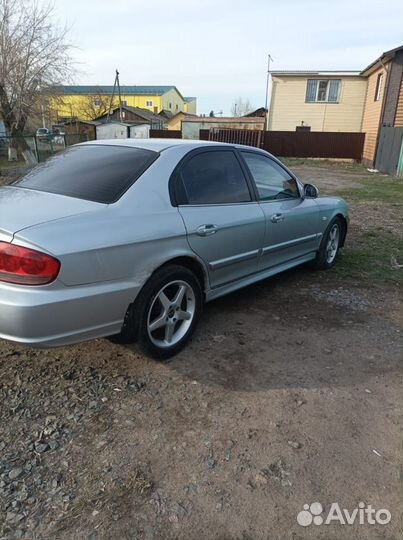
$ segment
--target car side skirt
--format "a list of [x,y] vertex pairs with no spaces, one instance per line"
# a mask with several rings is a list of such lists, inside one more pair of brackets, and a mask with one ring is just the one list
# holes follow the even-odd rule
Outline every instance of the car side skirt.
[[231,282],[206,292],[206,302],[210,301],[230,293],[234,291],[257,282],[268,278],[279,273],[286,271],[292,268],[315,259],[317,252],[313,251],[309,253],[297,258],[290,260],[285,263],[245,277],[235,282]]

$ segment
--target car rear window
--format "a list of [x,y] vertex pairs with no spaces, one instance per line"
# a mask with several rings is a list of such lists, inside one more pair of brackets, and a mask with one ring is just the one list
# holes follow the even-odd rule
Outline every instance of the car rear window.
[[14,186],[68,196],[107,204],[116,202],[123,194],[141,175],[160,154],[156,152],[139,148],[119,146],[95,145],[72,146],[32,169],[27,175],[13,184]]
[[241,167],[233,151],[206,151],[198,154],[190,158],[181,168],[180,173],[186,194],[186,201],[181,204],[199,205],[237,203],[242,202],[249,202],[251,198],[247,182],[244,175]]

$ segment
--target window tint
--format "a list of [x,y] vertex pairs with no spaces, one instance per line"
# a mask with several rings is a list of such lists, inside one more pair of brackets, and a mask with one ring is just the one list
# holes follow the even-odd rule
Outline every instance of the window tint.
[[116,201],[139,177],[152,162],[158,157],[158,153],[142,149],[117,146],[91,145],[84,146],[74,146],[61,153],[56,155],[33,169],[24,177],[16,182],[14,186],[63,195],[104,203],[111,203]]
[[251,200],[251,198],[246,180],[240,165],[234,153],[230,151],[211,151],[201,153],[189,159],[180,171],[187,202],[189,204],[217,204],[247,202]]
[[297,184],[295,180],[291,178],[287,171],[280,166],[274,161],[264,156],[248,152],[241,152],[255,181],[258,191],[260,200],[273,200],[295,198],[299,198],[299,193]]

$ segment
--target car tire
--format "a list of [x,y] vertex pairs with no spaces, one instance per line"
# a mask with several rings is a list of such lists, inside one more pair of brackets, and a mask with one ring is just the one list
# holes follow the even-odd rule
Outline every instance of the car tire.
[[156,271],[147,282],[128,311],[119,341],[136,341],[140,349],[147,355],[157,359],[167,359],[178,353],[188,342],[195,328],[201,313],[203,298],[200,282],[193,272],[185,267],[177,265],[168,265]]
[[322,269],[324,270],[332,268],[335,264],[341,246],[344,233],[344,224],[341,218],[336,217],[329,224],[324,234],[315,260],[314,261],[314,266],[318,269]]

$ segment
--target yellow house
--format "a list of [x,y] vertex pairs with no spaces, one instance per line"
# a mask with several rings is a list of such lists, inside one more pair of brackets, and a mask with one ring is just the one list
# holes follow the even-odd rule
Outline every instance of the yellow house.
[[[105,113],[109,108],[113,90],[113,86],[87,86],[60,86],[54,88],[54,95],[50,99],[48,105],[50,118],[54,121],[60,121],[73,119],[86,120],[91,120]],[[175,86],[120,86],[122,105],[147,109],[156,114],[164,111],[175,114],[181,111],[188,112],[196,112],[196,97],[184,98]],[[112,105],[115,107],[120,105],[116,89]]]
[[189,114],[196,114],[197,108],[197,98],[195,97],[184,97],[185,103],[184,113],[185,112]]
[[269,114],[268,129],[275,131],[295,131],[298,126],[309,126],[312,131],[335,132],[360,132],[361,130],[367,86],[367,80],[357,71],[277,71],[272,73],[272,87]]
[[182,111],[172,116],[171,118],[167,119],[165,123],[169,131],[170,130],[176,130],[178,131],[182,129],[182,121],[187,117],[188,113]]

